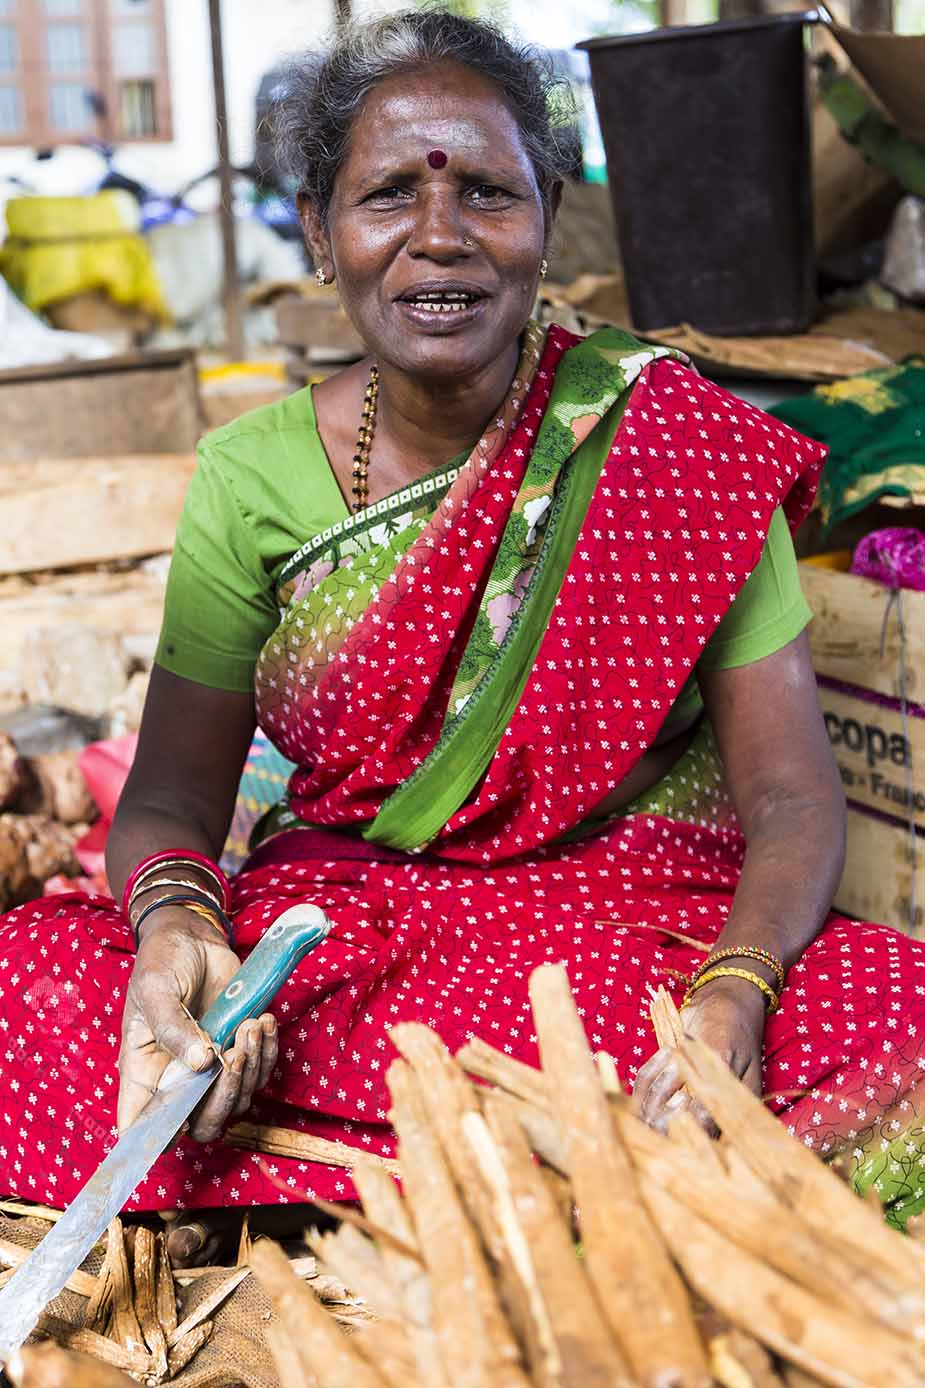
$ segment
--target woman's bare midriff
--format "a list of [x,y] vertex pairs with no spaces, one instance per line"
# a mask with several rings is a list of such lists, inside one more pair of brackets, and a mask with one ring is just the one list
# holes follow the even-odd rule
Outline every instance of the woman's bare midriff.
[[658,746],[647,751],[620,784],[606,795],[590,813],[589,819],[605,819],[616,813],[653,788],[673,767],[691,744],[695,729],[690,728]]

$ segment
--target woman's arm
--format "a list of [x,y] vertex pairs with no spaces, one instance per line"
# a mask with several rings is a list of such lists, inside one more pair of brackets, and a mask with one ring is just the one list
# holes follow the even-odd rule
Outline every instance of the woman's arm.
[[238,783],[255,727],[253,696],[216,689],[177,676],[155,665],[152,671],[134,763],[120,800],[106,848],[108,879],[117,901],[136,863],[154,852],[183,847],[216,859],[220,855],[233,810]]
[[[120,801],[107,846],[107,868],[116,900],[138,861],[164,850],[192,850],[217,860],[227,833],[239,779],[254,728],[253,696],[217,690],[179,677],[154,666],[134,763]],[[148,1100],[170,1058],[178,1057],[198,1071],[210,1063],[210,1055],[192,1018],[202,1014],[225,987],[239,965],[236,955],[209,923],[181,906],[166,906],[150,914],[141,927],[138,954],[126,995],[120,1056],[119,1128],[124,1130]],[[191,1125],[191,1134],[204,1142],[216,1138],[230,1115],[246,1111],[256,1089],[266,1083],[276,1060],[276,1023],[269,1014],[240,1026],[225,1067]]]
[[[742,667],[703,673],[699,678],[707,710],[713,724],[728,784],[748,847],[734,902],[716,948],[758,944],[780,957],[787,968],[798,959],[822,927],[839,881],[844,863],[845,815],[843,790],[821,715],[806,633],[770,656]],[[747,1083],[760,1093],[761,1049],[766,1009],[762,994],[746,980],[725,977],[702,987],[684,1012],[685,1029],[713,1045]],[[659,1052],[640,1072],[635,1090],[643,1117],[658,1126],[666,1121],[666,1103],[682,1088],[679,1075],[667,1052]],[[751,959],[722,961],[745,967],[776,987],[773,972]]]

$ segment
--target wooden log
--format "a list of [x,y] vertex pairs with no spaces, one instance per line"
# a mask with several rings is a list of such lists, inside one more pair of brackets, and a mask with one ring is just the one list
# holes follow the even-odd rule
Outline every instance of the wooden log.
[[161,1378],[166,1376],[168,1365],[167,1342],[165,1331],[158,1318],[156,1289],[158,1256],[157,1242],[154,1232],[147,1226],[140,1224],[135,1229],[134,1256],[134,1274],[135,1310],[144,1340],[151,1355],[154,1375]]
[[[916,1294],[874,1265],[838,1243],[836,1230],[823,1238],[765,1190],[742,1190],[734,1175],[703,1165],[699,1154],[664,1141],[657,1146],[649,1140],[649,1130],[633,1118],[622,1129],[636,1166],[641,1193],[655,1220],[657,1204],[666,1192],[736,1245],[821,1299],[850,1313],[860,1306],[885,1328],[925,1344],[925,1289]],[[873,1211],[867,1216],[873,1225],[879,1218]]]
[[289,1333],[278,1321],[272,1321],[265,1328],[264,1333],[276,1368],[279,1381],[286,1388],[312,1388],[314,1378],[310,1383],[303,1363]]
[[[32,1250],[6,1240],[0,1240],[0,1263],[10,1268],[17,1268],[28,1259]],[[69,1278],[66,1284],[67,1289],[76,1292],[81,1296],[92,1297],[98,1279],[91,1274],[76,1270]]]
[[529,987],[543,1067],[549,1086],[549,1098],[567,1152],[589,1274],[614,1334],[643,1388],[674,1384],[684,1388],[708,1388],[710,1376],[686,1291],[640,1198],[632,1163],[612,1120],[611,1105],[601,1087],[564,968],[544,964],[533,972]]
[[775,1370],[771,1358],[761,1344],[741,1330],[728,1329],[708,1339],[708,1352],[711,1371],[720,1388],[785,1388],[783,1381]]
[[925,1378],[925,1351],[881,1329],[857,1307],[852,1315],[832,1307],[734,1245],[665,1191],[660,1198],[649,1205],[660,1229],[691,1286],[731,1322],[757,1338],[771,1350],[836,1388],[920,1388]]
[[13,1354],[4,1366],[6,1375],[15,1388],[134,1388],[134,1380],[121,1370],[83,1354],[75,1353],[49,1341],[24,1346]]
[[339,1279],[370,1306],[376,1316],[396,1320],[400,1320],[400,1303],[396,1289],[387,1274],[379,1248],[354,1226],[344,1223],[337,1230],[321,1235],[309,1233],[306,1242],[319,1261],[319,1266]]
[[169,1353],[168,1366],[169,1377],[174,1378],[188,1365],[203,1346],[211,1337],[214,1323],[207,1320],[200,1322],[175,1342]]
[[386,1170],[400,1175],[398,1163],[393,1160],[363,1151],[344,1143],[333,1141],[284,1127],[238,1123],[229,1129],[223,1136],[223,1142],[230,1146],[274,1155],[297,1158],[303,1161],[313,1161],[328,1165],[350,1168],[359,1160],[380,1164]]
[[431,1125],[414,1074],[406,1061],[394,1061],[386,1077],[392,1098],[391,1118],[399,1139],[399,1153],[408,1207],[412,1215],[417,1243],[430,1275],[434,1321],[447,1374],[454,1388],[528,1388],[518,1349],[502,1315],[495,1285],[473,1226],[468,1219],[445,1156]]
[[134,1377],[144,1379],[151,1369],[151,1359],[146,1349],[140,1344],[133,1350],[128,1349],[114,1340],[84,1328],[74,1326],[69,1322],[49,1312],[43,1312],[36,1328],[39,1334],[47,1337],[64,1348],[87,1355],[101,1363],[120,1370]]
[[497,1050],[478,1038],[474,1038],[458,1051],[456,1059],[465,1071],[498,1086],[517,1097],[540,1108],[547,1107],[549,1102],[547,1080],[544,1073]]
[[[501,1178],[492,1178],[490,1163],[486,1170],[499,1204],[499,1220],[520,1268],[528,1260],[523,1276],[532,1283],[533,1297],[540,1300],[559,1367],[558,1380],[569,1388],[612,1388],[629,1381],[628,1367],[613,1338],[584,1267],[578,1258],[568,1225],[563,1220],[541,1170],[532,1159],[529,1143],[514,1113],[499,1098],[487,1097],[484,1112],[501,1168]],[[474,1131],[470,1120],[467,1132],[471,1142]]]
[[710,1375],[686,1291],[641,1200],[632,1162],[620,1139],[608,1099],[602,1090],[564,968],[545,964],[532,973],[529,988],[550,1105],[558,1123],[568,1157],[589,1274],[612,1330],[642,1388],[708,1388]]
[[177,1325],[168,1333],[167,1342],[171,1349],[176,1349],[184,1339],[189,1334],[225,1302],[242,1282],[250,1275],[250,1267],[243,1267],[235,1270],[215,1288]]
[[[452,1388],[441,1357],[433,1320],[433,1310],[430,1283],[422,1260],[405,1255],[392,1241],[383,1241],[378,1247],[385,1271],[395,1288],[415,1365],[420,1388]],[[390,1233],[395,1241],[411,1246],[416,1244],[414,1229],[406,1206],[391,1176],[378,1165],[362,1162],[354,1168],[353,1176],[365,1212],[373,1222]]]
[[158,1264],[156,1292],[157,1317],[168,1339],[177,1327],[176,1289],[167,1247],[167,1234],[162,1232],[157,1236]]
[[295,1277],[283,1251],[269,1239],[263,1239],[254,1244],[250,1265],[273,1305],[274,1311],[297,1356],[303,1374],[308,1382],[321,1388],[383,1388],[383,1379],[357,1351],[309,1289],[310,1285]]
[[[418,1081],[420,1095],[465,1205],[475,1223],[496,1270],[499,1293],[499,1312],[507,1314],[517,1337],[526,1350],[529,1368],[541,1388],[551,1388],[544,1366],[548,1357],[533,1332],[541,1329],[530,1303],[529,1291],[515,1265],[497,1219],[497,1203],[484,1178],[484,1172],[463,1130],[467,1116],[478,1116],[479,1104],[475,1089],[435,1031],[419,1023],[404,1023],[390,1029],[390,1039],[413,1069]],[[503,1322],[494,1329],[501,1336],[508,1332]]]
[[133,1290],[129,1269],[122,1222],[117,1216],[109,1226],[107,1238],[107,1263],[112,1281],[111,1332],[112,1338],[130,1352],[145,1348],[144,1337],[135,1311]]
[[831,1239],[834,1231],[840,1243],[850,1246],[869,1267],[875,1264],[913,1296],[919,1295],[925,1270],[925,1250],[913,1240],[897,1240],[895,1232],[873,1216],[844,1183],[833,1176],[811,1150],[792,1139],[778,1119],[735,1076],[712,1049],[688,1037],[678,1049],[679,1061],[687,1086],[714,1118],[730,1145],[739,1151],[777,1199],[793,1210],[825,1239]]
[[172,549],[185,493],[196,464],[194,455],[153,454],[137,456],[54,461],[36,467],[35,477],[2,494],[4,525],[0,534],[0,574],[15,574],[154,554]]

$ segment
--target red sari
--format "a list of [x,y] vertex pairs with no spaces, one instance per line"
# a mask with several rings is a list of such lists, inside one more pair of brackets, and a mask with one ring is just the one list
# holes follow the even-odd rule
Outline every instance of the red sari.
[[[781,504],[794,527],[810,506],[822,450],[668,358],[614,333],[581,342],[554,328],[545,342],[532,336],[504,412],[461,469],[354,524],[302,548],[281,579],[282,624],[257,665],[261,726],[298,765],[286,810],[233,886],[239,952],[244,956],[283,909],[300,900],[320,903],[336,922],[333,935],[298,967],[274,1003],[280,1026],[280,1063],[250,1117],[392,1156],[384,1074],[393,1055],[388,1028],[410,1018],[433,1025],[453,1051],[475,1035],[527,1062],[537,1061],[526,982],[537,963],[564,959],[592,1047],[610,1052],[628,1086],[656,1047],[648,1016],[648,986],[665,984],[680,1001],[679,973],[689,972],[722,928],[737,882],[745,845],[720,793],[697,782],[705,762],[682,762],[672,774],[676,809],[668,815],[656,795],[589,833],[588,814],[650,746],[712,632],[758,561],[773,511]],[[111,901],[72,895],[19,907],[0,923],[0,1065],[0,1189],[59,1207],[72,1199],[103,1156],[114,1132],[121,1002],[133,963],[130,931]],[[765,1084],[784,1123],[823,1156],[847,1146],[907,1213],[918,1207],[918,1167],[907,1142],[919,1073],[925,1066],[925,948],[886,928],[833,918],[792,971],[766,1035]],[[134,1211],[354,1196],[348,1170],[183,1140],[160,1160],[129,1202]],[[590,481],[585,442],[617,421]]]

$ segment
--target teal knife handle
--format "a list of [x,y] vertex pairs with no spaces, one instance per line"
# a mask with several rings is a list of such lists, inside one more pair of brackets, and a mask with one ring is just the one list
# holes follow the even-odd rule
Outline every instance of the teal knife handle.
[[199,1024],[222,1051],[230,1044],[239,1025],[244,1021],[261,1015],[298,962],[329,935],[331,923],[321,908],[307,903],[290,907],[269,928],[220,996],[200,1019]]

